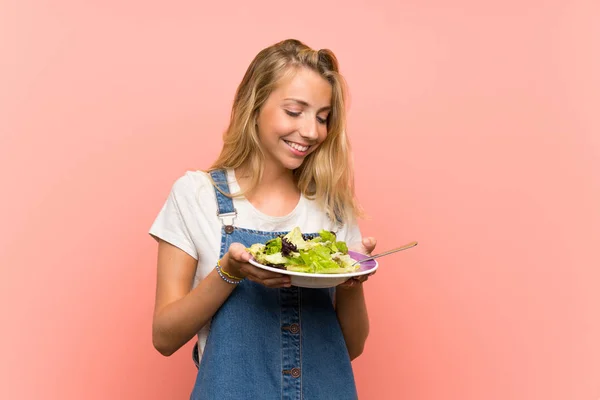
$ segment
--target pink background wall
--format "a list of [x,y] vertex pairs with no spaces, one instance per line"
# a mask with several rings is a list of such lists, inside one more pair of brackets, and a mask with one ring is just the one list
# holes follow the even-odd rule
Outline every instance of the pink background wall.
[[168,359],[152,349],[151,332],[156,245],[146,233],[175,179],[187,169],[205,168],[217,156],[235,88],[252,57],[262,48],[285,37],[297,37],[315,47],[330,47],[338,54],[352,92],[350,132],[356,151],[358,192],[371,218],[362,224],[364,233],[379,237],[379,251],[412,240],[421,241],[417,248],[381,261],[381,271],[366,284],[373,329],[365,353],[354,364],[361,399],[462,400],[597,400],[600,396],[600,192],[600,4],[594,0],[552,1],[422,1],[280,2],[116,1],[3,1],[0,6],[0,220],[0,303],[2,310],[0,337],[0,399],[185,399],[195,376],[188,346]]

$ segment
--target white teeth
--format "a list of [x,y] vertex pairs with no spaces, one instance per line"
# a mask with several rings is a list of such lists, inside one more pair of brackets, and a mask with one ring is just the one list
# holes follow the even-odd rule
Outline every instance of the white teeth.
[[286,141],[287,144],[291,147],[301,152],[304,152],[308,150],[309,146],[302,146],[298,144],[291,142]]

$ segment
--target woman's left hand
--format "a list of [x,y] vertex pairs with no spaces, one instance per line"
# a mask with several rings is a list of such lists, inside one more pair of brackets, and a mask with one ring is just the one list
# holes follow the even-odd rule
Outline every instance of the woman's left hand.
[[[375,248],[377,243],[376,239],[373,237],[366,237],[362,239],[362,243],[357,246],[352,246],[351,250],[367,255],[371,255]],[[350,288],[358,286],[368,279],[372,275],[376,273],[374,271],[373,273],[351,278],[339,285],[341,287]]]

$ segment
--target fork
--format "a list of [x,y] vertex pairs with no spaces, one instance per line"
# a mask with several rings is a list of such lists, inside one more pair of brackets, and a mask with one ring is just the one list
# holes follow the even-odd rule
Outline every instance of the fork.
[[357,261],[351,265],[353,266],[357,264],[387,255],[404,250],[411,248],[417,245],[418,243],[417,241],[413,241],[400,247],[381,253],[367,257],[367,258]]

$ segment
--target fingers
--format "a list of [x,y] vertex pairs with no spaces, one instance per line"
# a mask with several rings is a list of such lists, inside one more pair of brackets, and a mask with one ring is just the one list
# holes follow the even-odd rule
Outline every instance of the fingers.
[[355,278],[351,278],[339,285],[341,287],[346,289],[356,287],[362,284],[363,281],[359,281]]
[[267,287],[273,288],[290,287],[291,285],[291,281],[289,277],[275,278],[269,278],[263,279],[256,277],[252,275],[247,275],[247,279]]
[[374,272],[369,274],[363,275],[356,277],[351,278],[347,280],[343,283],[339,285],[345,288],[349,288],[356,287],[360,285],[368,280],[370,276],[374,275],[377,271]]
[[366,254],[371,254],[374,250],[376,246],[377,242],[375,238],[373,237],[366,237],[362,239],[362,243],[364,248],[366,252]]
[[283,278],[285,275],[277,273],[258,268],[250,264],[247,263],[242,265],[241,269],[246,275],[250,275],[259,280],[263,280],[279,278]]
[[250,253],[246,249],[246,247],[239,243],[232,243],[229,249],[229,254],[231,259],[239,263],[247,263],[251,257]]
[[375,248],[377,243],[376,239],[373,237],[364,237],[361,242],[357,242],[348,247],[350,248],[349,249],[356,251],[363,254],[371,255]]
[[228,255],[228,262],[235,264],[236,269],[240,275],[252,281],[271,288],[284,287],[291,287],[291,278],[285,275],[261,269],[256,267],[249,263],[251,256],[246,247],[239,243],[232,243],[229,248]]

